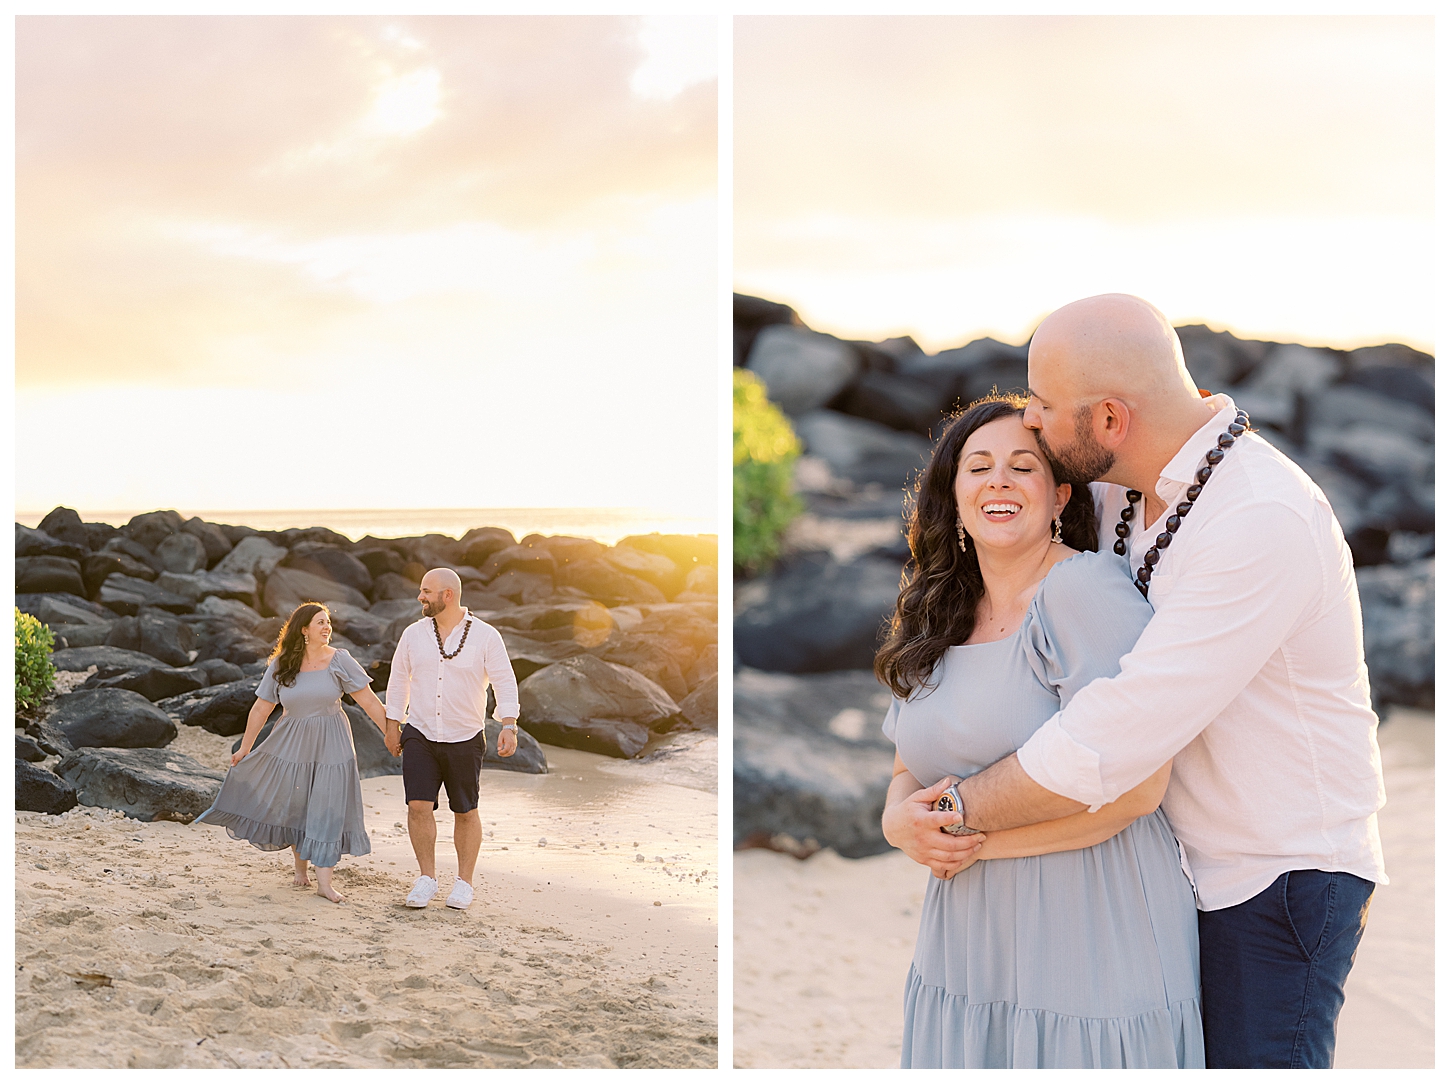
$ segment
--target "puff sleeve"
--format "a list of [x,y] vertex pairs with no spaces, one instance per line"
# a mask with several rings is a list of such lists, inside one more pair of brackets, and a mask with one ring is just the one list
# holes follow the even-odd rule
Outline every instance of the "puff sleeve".
[[270,661],[262,677],[255,694],[258,699],[272,703],[279,703],[280,696],[279,687],[276,680],[277,660]]
[[901,706],[901,700],[893,695],[891,704],[886,713],[882,726],[882,731],[886,738],[894,743],[896,739],[896,732]]
[[1030,607],[1026,620],[1029,663],[1041,684],[1056,691],[1063,707],[1082,689],[1098,678],[1112,678],[1119,673],[1122,658],[1132,650],[1154,611],[1130,580],[1125,562],[1109,552],[1085,552],[1068,559],[1053,570]]
[[330,667],[337,676],[343,690],[349,694],[359,691],[371,683],[362,666],[345,649],[337,649]]

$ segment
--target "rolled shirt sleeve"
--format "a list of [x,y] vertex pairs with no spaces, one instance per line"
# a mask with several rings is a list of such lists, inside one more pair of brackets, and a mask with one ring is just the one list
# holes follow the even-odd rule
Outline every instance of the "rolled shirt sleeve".
[[1308,523],[1294,510],[1271,502],[1258,502],[1205,521],[1191,544],[1175,554],[1172,587],[1154,614],[1115,677],[1093,680],[1033,734],[1017,753],[1023,770],[1042,787],[1095,809],[1120,797],[1161,767],[1203,731],[1256,676],[1325,592],[1325,570]]
[[485,669],[495,694],[495,717],[501,720],[518,718],[520,706],[517,680],[501,634],[491,626],[484,624],[488,632],[485,642]]

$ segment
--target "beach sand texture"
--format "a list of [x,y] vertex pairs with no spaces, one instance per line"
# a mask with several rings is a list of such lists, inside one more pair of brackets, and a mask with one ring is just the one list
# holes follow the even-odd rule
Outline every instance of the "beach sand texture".
[[[717,743],[712,735],[679,737],[666,759],[626,763],[574,750],[547,748],[551,775],[484,772],[481,808],[485,837],[472,908],[462,913],[443,906],[456,868],[446,798],[439,809],[439,896],[423,911],[402,904],[417,871],[407,836],[401,778],[381,777],[362,782],[372,854],[342,859],[333,882],[348,900],[340,907],[291,884],[291,852],[263,853],[211,826],[137,822],[111,810],[78,808],[62,816],[16,814],[16,1064],[20,1067],[714,1067],[717,1061]],[[185,727],[172,747],[215,767],[227,764],[232,740]]]
[[[804,861],[760,849],[735,854],[734,1061],[738,1067],[894,1067],[899,1063],[903,987],[914,946],[927,873],[898,851],[854,861],[825,850]],[[1433,714],[1396,708],[1379,731],[1388,800],[1378,819],[1391,883],[1377,888],[1339,1022],[1336,1068],[1434,1067],[1434,753]]]

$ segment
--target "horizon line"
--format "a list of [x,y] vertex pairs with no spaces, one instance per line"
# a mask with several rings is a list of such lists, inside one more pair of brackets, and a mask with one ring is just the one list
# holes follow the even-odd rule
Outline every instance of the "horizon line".
[[[1294,345],[1345,352],[1387,346],[1403,346],[1435,358],[1434,344],[1409,335],[1397,338],[1354,340],[1295,334],[1294,338],[1268,338],[1256,332],[1240,328],[1228,322],[1201,317],[1169,321],[1176,330],[1187,327],[1204,327],[1215,333],[1226,333],[1243,342],[1261,342],[1277,345]],[[876,338],[864,338],[830,329],[830,321],[819,325],[808,322],[802,312],[803,305],[732,287],[732,296],[743,296],[789,307],[809,330],[827,334],[847,342],[865,342],[878,343],[895,338],[907,337],[921,346],[918,335],[903,324],[897,326],[897,330],[875,330]],[[974,330],[961,333],[960,342],[954,337],[955,346],[943,346],[937,349],[921,348],[928,357],[967,345],[984,338],[1015,347],[1025,346],[1030,342],[1032,331],[1027,332],[1021,343],[1013,341],[1014,335],[998,339],[997,334],[1008,335],[1003,329],[980,326]],[[1033,326],[1033,330],[1049,313],[1045,311]],[[1357,345],[1343,345],[1352,341]]]

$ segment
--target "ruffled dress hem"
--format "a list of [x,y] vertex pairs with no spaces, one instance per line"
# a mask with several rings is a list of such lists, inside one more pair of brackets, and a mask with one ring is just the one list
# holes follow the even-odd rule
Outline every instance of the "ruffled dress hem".
[[1002,1001],[972,1003],[967,997],[924,983],[913,964],[907,980],[902,1068],[1205,1068],[1199,998],[1183,999],[1137,1015],[1099,1018],[1070,1016]]
[[362,856],[371,853],[370,840],[364,832],[359,840],[354,833],[345,832],[340,842],[311,839],[303,830],[286,826],[270,824],[212,808],[196,818],[198,822],[222,826],[231,838],[247,842],[261,851],[276,851],[296,847],[298,856],[321,868],[335,867],[343,854]]

